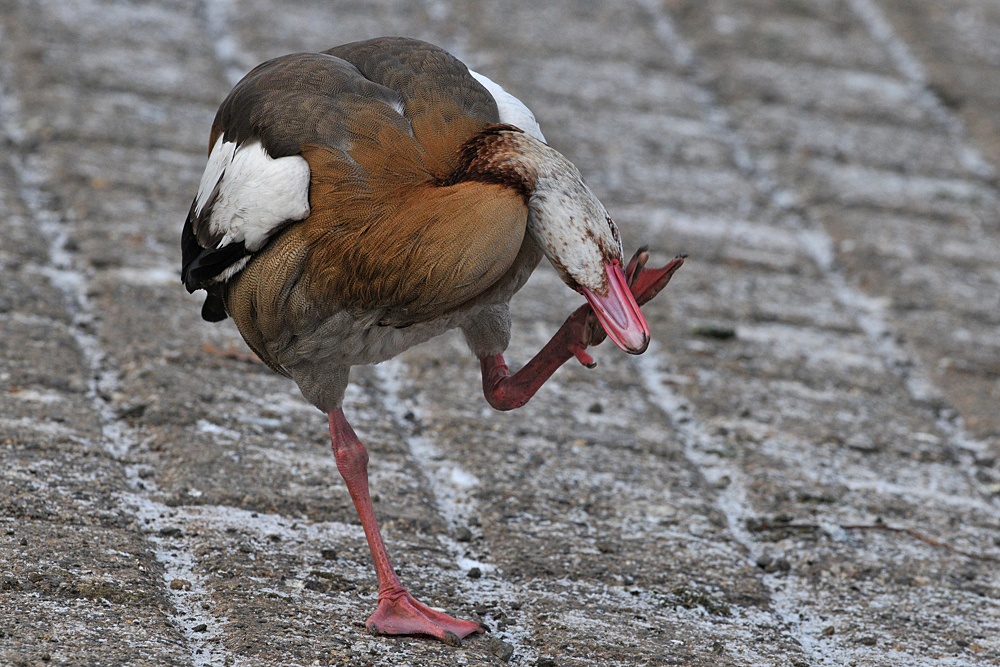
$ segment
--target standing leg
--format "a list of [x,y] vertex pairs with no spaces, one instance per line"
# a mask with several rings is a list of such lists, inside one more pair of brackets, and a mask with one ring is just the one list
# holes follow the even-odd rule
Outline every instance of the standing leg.
[[424,634],[436,637],[449,645],[456,646],[461,645],[461,638],[484,629],[479,623],[455,619],[443,613],[435,611],[413,598],[401,584],[392,567],[375,518],[369,492],[367,471],[368,453],[345,418],[342,408],[329,412],[329,422],[333,448],[338,468],[345,481],[365,532],[375,567],[379,590],[377,611],[365,622],[368,629],[375,634]]

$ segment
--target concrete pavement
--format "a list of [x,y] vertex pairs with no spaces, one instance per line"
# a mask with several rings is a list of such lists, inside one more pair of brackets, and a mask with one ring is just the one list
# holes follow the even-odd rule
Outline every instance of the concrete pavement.
[[[996,169],[997,12],[987,0],[844,0],[549,2],[125,2],[0,0],[0,457],[0,664],[25,665],[949,665],[1000,665],[1000,223]],[[303,401],[292,383],[249,361],[232,322],[208,325],[178,281],[178,232],[204,165],[207,131],[218,103],[242,74],[267,57],[385,34],[405,34],[443,45],[528,103],[552,144],[576,163],[621,227],[627,250],[649,242],[656,264],[683,250],[692,257],[647,312],[656,345],[635,360],[602,345],[597,370],[568,365],[521,411],[495,414],[480,396],[478,369],[459,336],[446,336],[379,367],[356,370],[345,410],[370,451],[376,510],[404,582],[427,602],[487,623],[492,631],[455,649],[420,639],[371,637],[360,624],[374,608],[375,583],[364,538],[331,455],[324,417]],[[576,298],[543,266],[516,299],[512,367],[529,359],[574,307]]]

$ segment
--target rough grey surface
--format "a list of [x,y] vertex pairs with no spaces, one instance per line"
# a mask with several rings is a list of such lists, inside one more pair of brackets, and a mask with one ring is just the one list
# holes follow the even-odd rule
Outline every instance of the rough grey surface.
[[[133,2],[0,0],[0,664],[23,665],[664,665],[1000,665],[1000,225],[996,171],[999,12],[989,0],[735,0],[323,2]],[[553,145],[574,160],[622,227],[628,249],[649,242],[657,262],[683,250],[692,258],[647,312],[656,345],[636,360],[604,345],[596,371],[567,365],[519,412],[495,414],[479,395],[478,369],[458,336],[446,336],[379,367],[356,370],[346,412],[371,451],[376,510],[403,580],[424,600],[492,627],[457,650],[424,639],[369,637],[361,623],[374,608],[375,584],[364,539],[329,449],[325,421],[287,381],[248,361],[232,323],[209,325],[178,282],[178,233],[204,164],[208,128],[216,106],[239,76],[265,58],[384,34],[407,34],[443,45],[529,103]],[[551,270],[543,267],[516,300],[512,366],[528,360],[576,304]]]

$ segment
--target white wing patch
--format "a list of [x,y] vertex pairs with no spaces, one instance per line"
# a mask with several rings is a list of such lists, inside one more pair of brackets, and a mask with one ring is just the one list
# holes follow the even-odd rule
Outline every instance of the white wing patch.
[[501,122],[518,127],[529,135],[543,142],[545,139],[533,114],[521,101],[506,91],[502,87],[486,77],[470,69],[470,73],[493,97],[498,107]]
[[302,156],[289,156],[276,159],[269,156],[259,141],[251,141],[237,147],[236,142],[224,142],[221,135],[212,150],[196,196],[195,215],[200,216],[204,208],[212,202],[208,222],[210,234],[221,237],[216,248],[243,241],[247,250],[253,252],[260,249],[274,230],[286,222],[305,219],[310,214],[309,199],[310,167]]

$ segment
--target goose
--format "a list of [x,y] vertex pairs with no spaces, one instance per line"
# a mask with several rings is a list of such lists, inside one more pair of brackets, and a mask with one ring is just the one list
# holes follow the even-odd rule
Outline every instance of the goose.
[[[248,346],[273,370],[294,380],[305,398],[327,415],[336,463],[350,493],[369,545],[378,583],[378,606],[365,625],[374,634],[430,635],[452,646],[485,627],[431,608],[412,597],[394,572],[374,514],[367,481],[368,453],[344,415],[342,404],[351,366],[379,363],[450,329],[460,329],[481,366],[484,394],[491,407],[504,411],[522,406],[563,363],[574,357],[591,368],[596,364],[585,349],[608,337],[624,351],[640,355],[647,347],[650,332],[639,307],[657,294],[685,260],[681,255],[659,270],[645,268],[649,252],[643,247],[625,265],[618,228],[573,164],[548,145],[532,113],[519,100],[442,49],[414,39],[387,37],[342,45],[319,53],[295,53],[263,62],[239,81],[219,108],[210,131],[208,161],[182,230],[182,280],[188,291],[206,291],[201,317],[213,323],[231,316]],[[586,299],[536,356],[512,376],[503,357],[511,336],[510,300],[545,256],[565,284]]]

